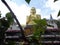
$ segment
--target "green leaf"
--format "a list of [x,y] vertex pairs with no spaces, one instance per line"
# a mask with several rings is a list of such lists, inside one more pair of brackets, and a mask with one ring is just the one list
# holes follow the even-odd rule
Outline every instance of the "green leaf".
[[29,4],[31,0],[24,0]]
[[6,17],[10,24],[11,24],[15,21],[14,20],[11,13],[9,11],[6,15]]
[[58,16],[60,16],[60,11],[59,9]]
[[59,0],[54,0],[54,2],[55,2]]

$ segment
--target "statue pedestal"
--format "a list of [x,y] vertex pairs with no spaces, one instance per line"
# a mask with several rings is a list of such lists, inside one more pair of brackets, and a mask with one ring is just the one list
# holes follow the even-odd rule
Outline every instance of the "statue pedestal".
[[33,25],[27,25],[24,29],[25,35],[28,36],[26,35],[31,35],[33,33],[32,26]]

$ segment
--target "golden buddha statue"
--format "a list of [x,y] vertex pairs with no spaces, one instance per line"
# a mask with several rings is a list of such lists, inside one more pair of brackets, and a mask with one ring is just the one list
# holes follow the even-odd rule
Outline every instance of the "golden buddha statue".
[[34,25],[35,24],[33,20],[36,19],[41,19],[41,16],[38,14],[36,14],[36,10],[35,7],[32,7],[30,11],[30,15],[26,17],[28,18],[27,19],[26,24],[29,25]]

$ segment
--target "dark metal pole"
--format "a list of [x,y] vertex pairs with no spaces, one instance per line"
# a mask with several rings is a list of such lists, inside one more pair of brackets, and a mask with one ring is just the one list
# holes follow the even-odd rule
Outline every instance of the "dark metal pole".
[[22,37],[25,38],[24,32],[22,27],[19,22],[15,15],[9,6],[6,2],[5,0],[1,0],[6,6],[10,11],[12,15],[12,16],[16,21],[18,25],[21,30]]

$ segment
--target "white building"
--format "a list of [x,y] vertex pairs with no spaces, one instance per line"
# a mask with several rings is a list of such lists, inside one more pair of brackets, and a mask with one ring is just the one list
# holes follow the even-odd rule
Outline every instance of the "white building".
[[20,30],[20,29],[16,22],[15,22],[11,25],[10,26],[8,29],[9,30]]
[[47,24],[51,26],[47,26],[47,29],[50,29],[48,28],[53,29],[58,29],[58,27],[56,23],[52,17],[52,15],[50,15],[50,19],[48,21],[47,19]]

